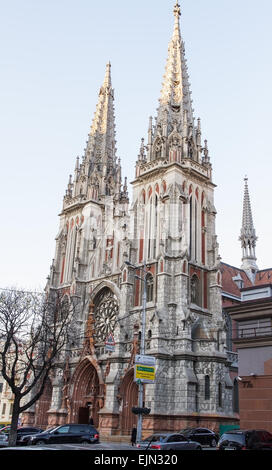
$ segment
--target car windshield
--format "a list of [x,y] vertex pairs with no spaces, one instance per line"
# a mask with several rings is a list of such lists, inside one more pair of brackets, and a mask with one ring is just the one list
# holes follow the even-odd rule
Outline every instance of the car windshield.
[[182,429],[180,432],[180,433],[185,435],[195,430],[192,428],[184,428],[186,429]]
[[154,442],[156,441],[163,442],[166,436],[164,435],[150,435],[152,436],[148,436],[146,439],[145,438],[143,442]]
[[245,440],[245,435],[242,433],[226,433],[221,436],[220,440],[221,444],[223,441],[228,441],[237,442],[241,444],[244,444]]
[[56,427],[57,426],[50,428],[49,428],[42,432],[41,434],[48,433],[52,433],[53,431],[58,429],[59,427],[60,426]]

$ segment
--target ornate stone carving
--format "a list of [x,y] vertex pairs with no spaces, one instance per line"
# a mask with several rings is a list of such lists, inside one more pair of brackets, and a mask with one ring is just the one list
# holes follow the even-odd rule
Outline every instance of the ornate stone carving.
[[115,295],[110,290],[104,289],[101,294],[95,306],[94,317],[94,337],[96,342],[99,343],[104,342],[109,333],[113,332],[115,328],[117,315],[119,310],[118,303]]

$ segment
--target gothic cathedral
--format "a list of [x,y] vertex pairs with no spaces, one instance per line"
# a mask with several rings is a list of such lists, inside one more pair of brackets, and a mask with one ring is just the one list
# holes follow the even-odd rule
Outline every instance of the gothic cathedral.
[[[212,169],[206,140],[202,142],[200,118],[195,122],[183,40],[180,31],[180,7],[177,1],[174,9],[174,31],[168,47],[168,55],[157,114],[154,120],[150,117],[147,139],[142,141],[136,164],[132,201],[129,202],[127,180],[122,178],[120,161],[116,154],[114,99],[111,77],[111,65],[107,63],[104,81],[100,89],[98,102],[82,160],[77,159],[74,174],[70,176],[60,216],[60,225],[56,240],[56,250],[46,288],[48,292],[59,291],[69,300],[78,299],[75,314],[78,334],[61,359],[55,372],[48,382],[44,395],[25,415],[25,421],[47,426],[70,422],[86,424],[91,416],[101,435],[128,435],[136,420],[130,409],[137,405],[138,387],[134,380],[134,361],[140,345],[143,294],[142,267],[146,266],[146,290],[145,354],[156,357],[156,382],[144,386],[144,404],[152,410],[143,420],[144,434],[164,430],[176,430],[195,425],[218,428],[220,424],[233,422],[232,389],[226,353],[226,327],[222,316],[220,260],[215,229],[214,184],[212,178]],[[112,350],[108,352],[105,342],[114,340]]]

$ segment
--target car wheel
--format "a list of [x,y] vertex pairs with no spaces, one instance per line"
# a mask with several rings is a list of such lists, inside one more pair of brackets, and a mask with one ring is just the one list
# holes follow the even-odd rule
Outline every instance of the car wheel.
[[211,448],[212,447],[216,447],[217,444],[216,439],[213,438],[210,443]]
[[83,441],[80,443],[84,446],[86,446],[90,444],[90,442],[86,440],[84,441]]
[[196,450],[202,450],[202,448],[203,447],[200,446],[196,447]]
[[34,444],[37,445],[44,445],[45,443],[45,441],[43,440],[39,440]]

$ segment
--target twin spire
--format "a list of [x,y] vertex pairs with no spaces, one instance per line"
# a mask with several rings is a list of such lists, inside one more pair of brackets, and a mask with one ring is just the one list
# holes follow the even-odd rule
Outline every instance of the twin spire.
[[174,112],[187,110],[187,119],[192,122],[193,114],[189,78],[186,62],[184,44],[181,37],[180,26],[180,17],[181,15],[180,6],[177,1],[174,8],[174,28],[172,37],[168,47],[168,55],[167,60],[160,98],[160,108],[169,107]]
[[[168,53],[159,102],[158,110],[154,126],[151,117],[149,125],[147,149],[147,162],[154,160],[158,160],[181,163],[185,159],[190,159],[206,167],[204,173],[211,179],[211,167],[207,144],[202,147],[201,134],[201,126],[199,118],[196,125],[193,112],[188,70],[185,55],[185,49],[180,30],[180,18],[181,14],[179,2],[176,2],[174,9],[174,30],[168,48]],[[141,174],[141,170],[136,167],[136,176]]]
[[127,198],[127,192],[126,181],[122,187],[120,159],[117,159],[116,152],[114,101],[114,91],[112,87],[111,72],[111,65],[109,61],[106,66],[106,70],[104,80],[99,92],[98,102],[84,151],[81,165],[79,162],[79,157],[77,157],[74,178],[70,175],[68,186],[64,200],[64,208],[79,200],[90,199],[99,200],[105,196],[113,196],[118,199]]
[[[150,117],[148,136],[148,146],[142,141],[138,162],[145,163],[155,159],[179,161],[189,158],[205,166],[207,175],[212,175],[207,143],[203,147],[201,141],[201,128],[199,118],[196,126],[194,121],[189,80],[185,56],[184,44],[181,37],[180,28],[180,6],[177,0],[174,7],[174,30],[168,49],[168,54],[159,102],[158,114],[154,126]],[[114,101],[114,91],[112,87],[111,72],[111,64],[108,62],[103,84],[100,89],[98,102],[81,164],[77,161],[74,179],[70,176],[68,187],[65,198],[70,206],[71,199],[79,196],[86,199],[94,197],[98,198],[105,195],[122,195],[121,186],[121,171],[120,160],[116,156]]]

